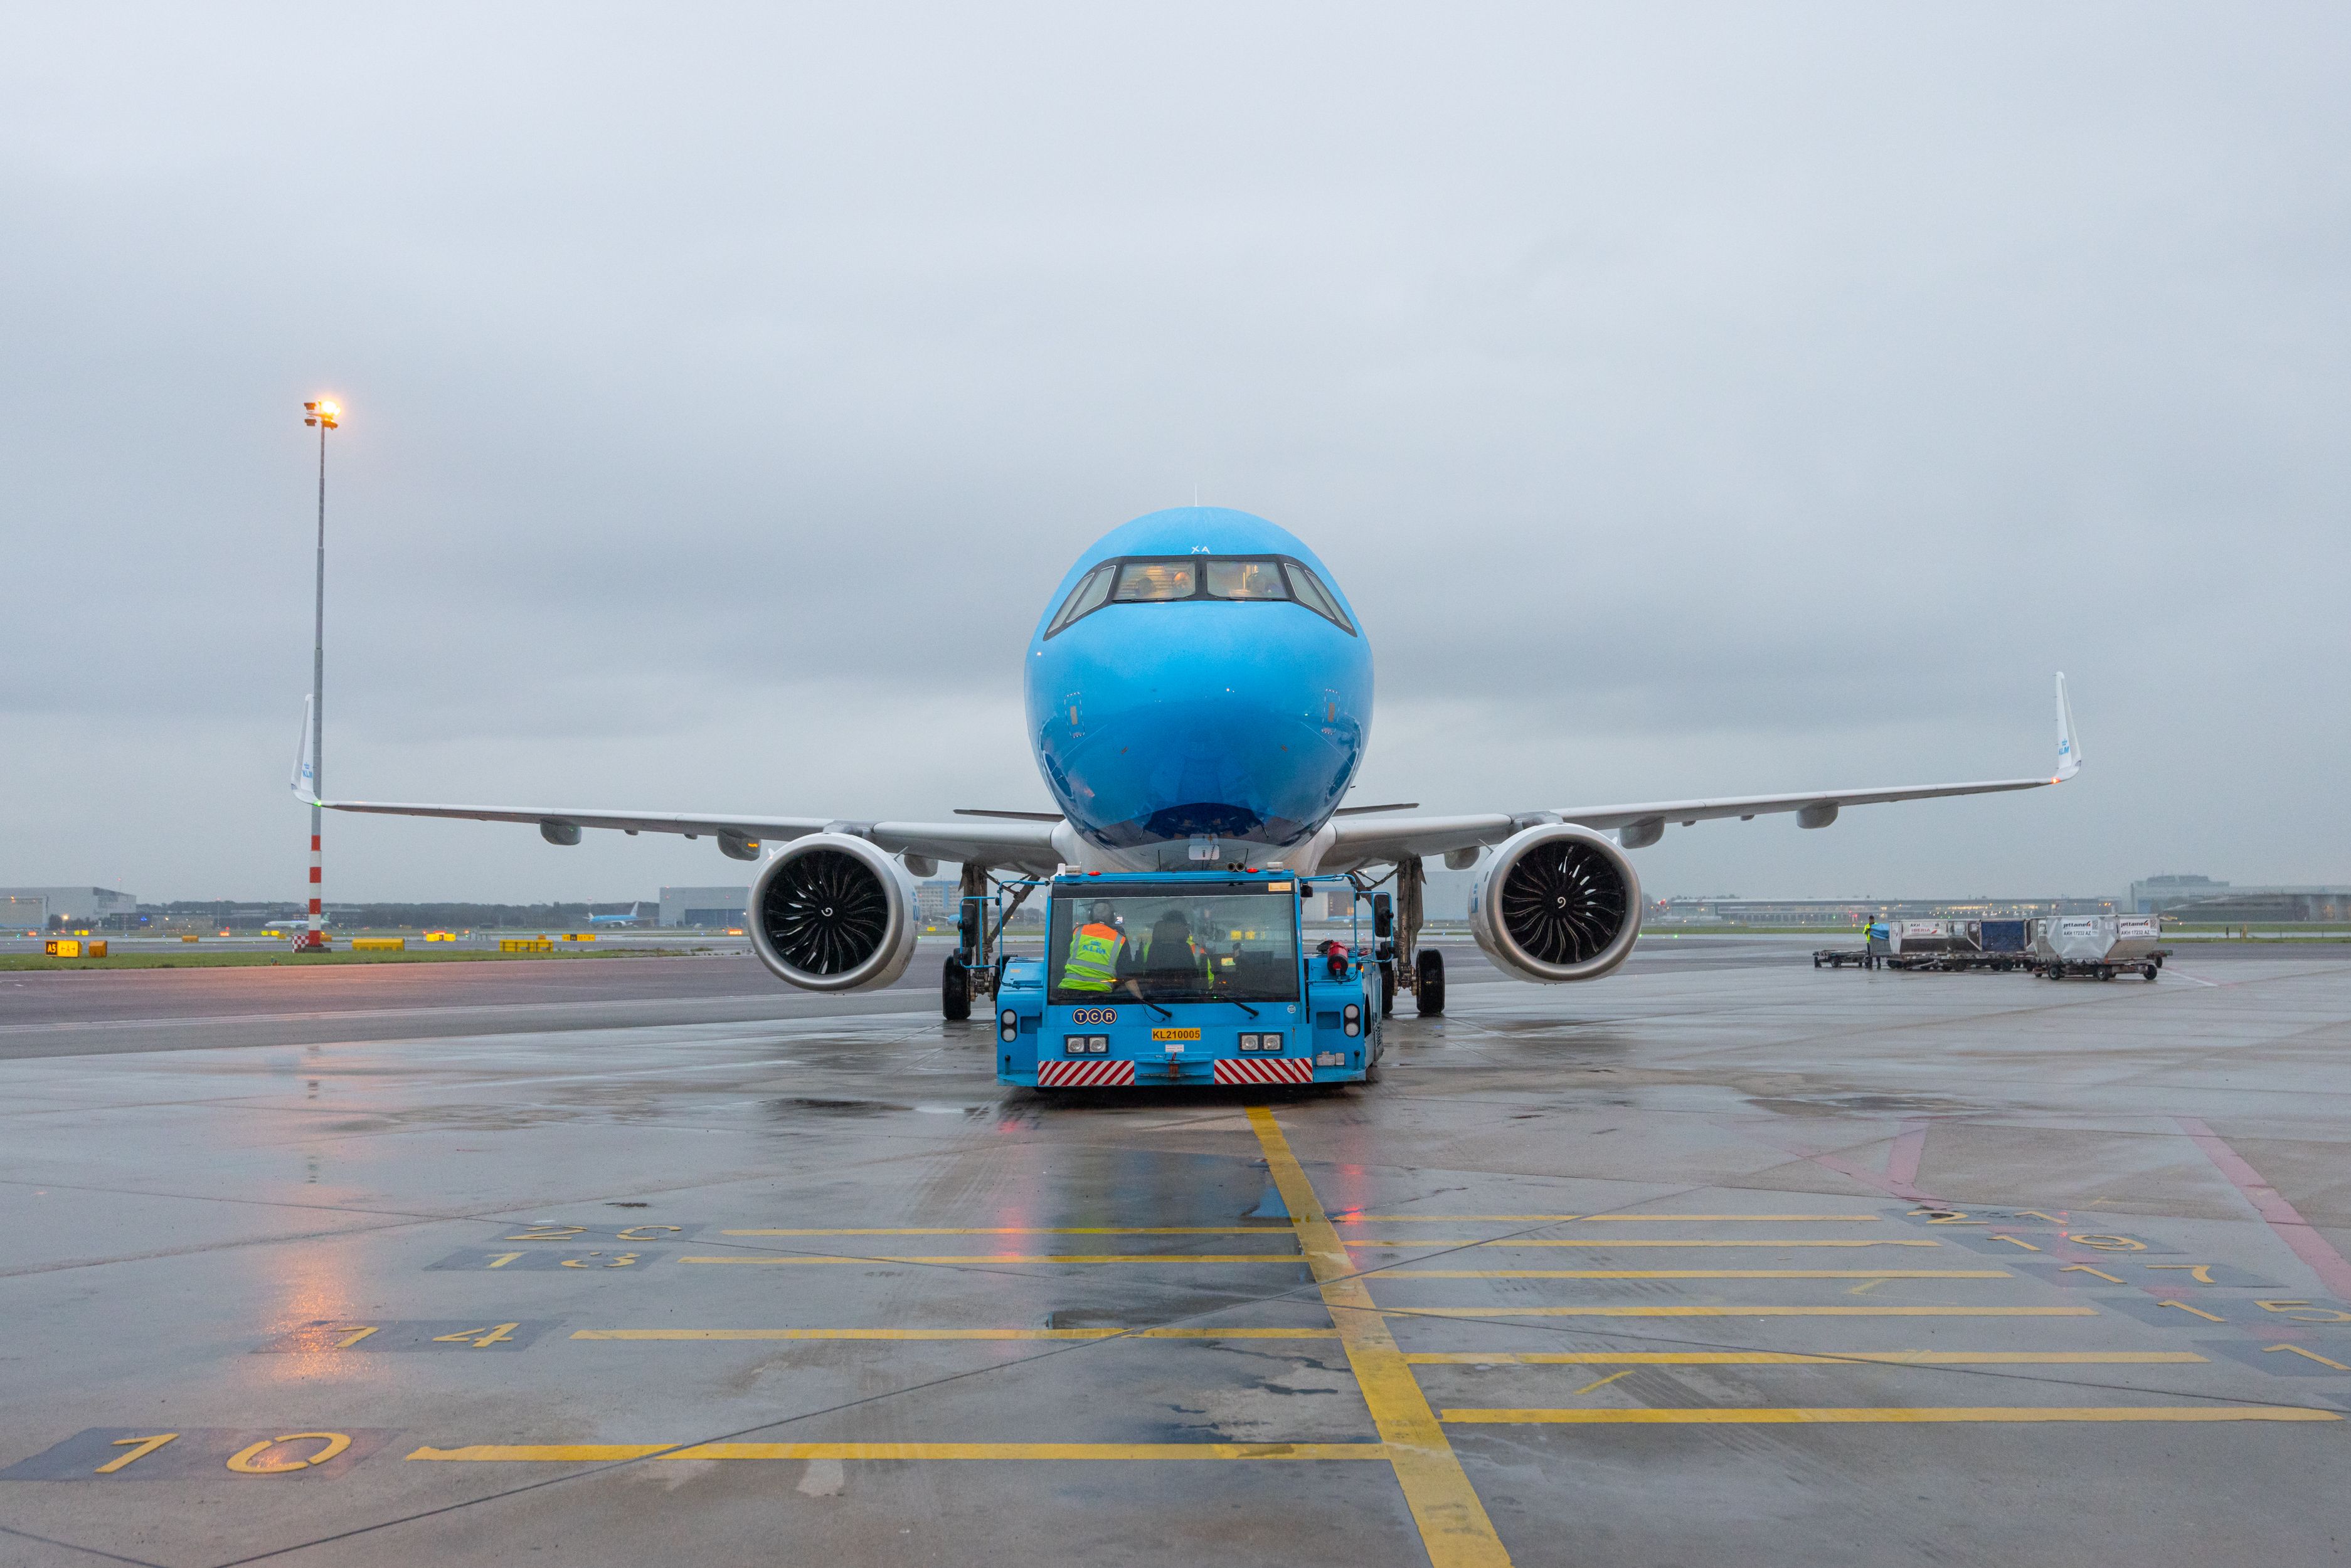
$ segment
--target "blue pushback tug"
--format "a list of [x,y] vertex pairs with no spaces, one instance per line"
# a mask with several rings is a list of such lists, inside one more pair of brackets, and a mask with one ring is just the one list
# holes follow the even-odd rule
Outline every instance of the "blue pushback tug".
[[[1358,943],[1305,945],[1301,928],[1314,892],[1311,881],[1280,870],[1123,873],[1064,873],[1041,885],[1049,894],[1044,956],[1004,959],[995,999],[999,1082],[1053,1089],[1186,1084],[1305,1084],[1373,1081],[1377,1077],[1382,1044],[1384,983],[1377,955],[1366,956]],[[1385,897],[1374,901],[1374,929],[1388,919]],[[1331,888],[1352,888],[1345,878],[1332,878]]]

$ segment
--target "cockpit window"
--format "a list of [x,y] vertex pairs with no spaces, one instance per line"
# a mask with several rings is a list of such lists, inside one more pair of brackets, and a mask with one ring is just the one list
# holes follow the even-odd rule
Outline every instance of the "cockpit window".
[[1050,637],[1074,621],[1100,607],[1107,599],[1117,569],[1115,562],[1100,565],[1087,575],[1071,592],[1045,634]]
[[1294,601],[1328,620],[1353,636],[1356,632],[1331,592],[1307,567],[1287,557],[1186,557],[1125,558],[1099,564],[1073,590],[1044,633],[1050,638],[1085,616],[1110,604],[1176,601],[1202,599],[1232,601]]
[[1301,564],[1293,561],[1286,563],[1288,572],[1300,601],[1342,627],[1353,631],[1333,600],[1312,572]]
[[1280,600],[1291,597],[1282,580],[1280,563],[1269,560],[1227,559],[1210,559],[1206,565],[1206,586],[1208,598],[1227,600]]
[[1196,564],[1189,559],[1173,561],[1131,561],[1123,566],[1114,597],[1119,602],[1160,601],[1188,599],[1196,596]]

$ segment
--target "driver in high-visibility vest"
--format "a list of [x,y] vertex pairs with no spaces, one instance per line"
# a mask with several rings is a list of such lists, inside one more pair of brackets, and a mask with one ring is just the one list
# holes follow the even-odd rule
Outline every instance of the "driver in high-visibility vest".
[[1073,934],[1061,982],[1063,990],[1111,992],[1116,984],[1125,937],[1114,924],[1115,912],[1110,901],[1096,901],[1089,911],[1089,920]]

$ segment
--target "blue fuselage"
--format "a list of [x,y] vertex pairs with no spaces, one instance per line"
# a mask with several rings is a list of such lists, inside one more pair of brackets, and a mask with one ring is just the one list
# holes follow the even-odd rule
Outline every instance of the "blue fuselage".
[[[1230,509],[1190,507],[1147,515],[1109,533],[1080,557],[1044,609],[1028,654],[1025,688],[1030,741],[1046,784],[1072,827],[1110,862],[1141,869],[1266,859],[1307,839],[1332,814],[1353,781],[1368,740],[1374,677],[1367,639],[1326,568],[1296,537],[1260,517]],[[1072,618],[1072,597],[1102,601]]]

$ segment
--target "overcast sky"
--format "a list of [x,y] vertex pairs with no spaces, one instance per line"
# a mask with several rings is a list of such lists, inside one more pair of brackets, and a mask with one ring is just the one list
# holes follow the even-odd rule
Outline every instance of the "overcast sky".
[[[1268,7],[251,8],[11,7],[0,20],[0,883],[99,883],[157,898],[304,896],[306,817],[285,787],[308,681],[315,445],[298,405],[329,392],[350,409],[331,444],[327,785],[360,798],[908,817],[1049,804],[1019,730],[1021,649],[1050,586],[1088,541],[1134,515],[1198,498],[1262,513],[1307,538],[1348,590],[1374,642],[1380,705],[1359,798],[1477,810],[2033,774],[2051,765],[2050,674],[2070,674],[2088,766],[2064,790],[1857,810],[1825,832],[1778,819],[1677,830],[1636,857],[1651,894],[2102,893],[2166,870],[2250,882],[2345,881],[2351,558],[2351,16],[2338,5],[1377,7]],[[708,844],[601,835],[558,851],[526,828],[338,818],[327,827],[330,899],[642,897],[665,883],[748,880]]]

